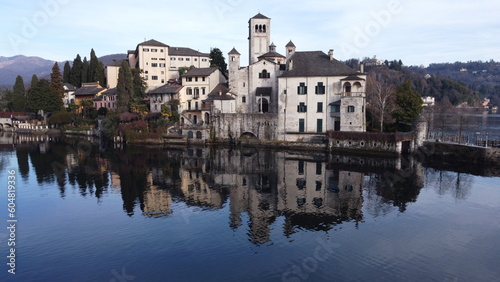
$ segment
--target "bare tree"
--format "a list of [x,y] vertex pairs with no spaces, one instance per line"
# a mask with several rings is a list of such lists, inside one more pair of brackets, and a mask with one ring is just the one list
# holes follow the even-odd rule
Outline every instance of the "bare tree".
[[451,120],[451,114],[453,106],[452,105],[449,100],[445,97],[437,104],[433,107],[434,119],[433,126],[435,130],[439,130],[441,140],[443,139],[444,135],[444,131],[450,126]]
[[381,78],[377,78],[376,74],[372,73],[368,78],[367,84],[368,88],[368,94],[369,104],[375,114],[379,116],[380,122],[380,128],[382,133],[384,126],[384,121],[386,118],[386,113],[394,110],[395,106],[394,99],[396,90],[393,84],[390,84]]

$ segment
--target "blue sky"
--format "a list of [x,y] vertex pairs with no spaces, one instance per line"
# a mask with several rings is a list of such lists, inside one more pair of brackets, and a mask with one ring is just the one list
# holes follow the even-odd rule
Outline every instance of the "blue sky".
[[226,55],[234,46],[242,55],[242,64],[247,64],[248,48],[248,19],[260,12],[272,19],[271,37],[280,53],[285,54],[284,47],[291,38],[299,51],[327,50],[334,49],[336,58],[341,60],[376,56],[380,59],[401,59],[405,65],[425,65],[435,62],[448,62],[493,59],[500,62],[500,2],[493,0],[464,1],[460,0],[383,0],[377,1],[355,0],[348,1],[328,0],[296,1],[292,0],[257,1],[242,0],[176,1],[154,0],[143,1],[49,0],[22,1],[16,0],[2,0],[0,4],[2,15],[0,19],[0,56],[12,56],[20,54],[60,61],[73,59],[78,54],[89,57],[90,49],[94,48],[98,56],[125,52],[144,40],[155,39],[171,46],[188,47],[208,53],[211,47],[220,48]]

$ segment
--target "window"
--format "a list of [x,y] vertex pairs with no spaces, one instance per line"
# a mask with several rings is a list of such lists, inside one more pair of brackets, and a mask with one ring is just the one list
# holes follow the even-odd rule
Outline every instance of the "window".
[[267,70],[263,70],[260,74],[259,72],[259,78],[263,79],[270,78],[270,73],[267,72]]
[[199,97],[199,88],[194,88],[194,93],[195,97]]
[[206,95],[206,88],[203,87],[202,90],[202,95]]
[[184,60],[189,61],[190,61],[190,58],[187,58]]
[[161,67],[165,68],[166,66],[166,64],[165,63],[161,63],[160,62],[159,67]]
[[[188,101],[188,110],[191,110],[191,101]],[[191,115],[189,115],[188,118],[191,119]]]
[[331,105],[331,112],[334,113],[340,113],[340,105]]
[[169,58],[173,61],[175,61],[177,59],[173,57]]
[[318,84],[315,88],[315,94],[325,94],[326,90],[325,92],[326,89],[322,82],[318,82]]
[[187,88],[186,91],[187,96],[188,95],[192,95],[192,88]]
[[304,175],[304,168],[305,164],[303,160],[299,160],[298,163],[298,174],[300,175]]
[[303,113],[307,112],[307,105],[306,107],[305,103],[301,102],[301,104],[300,102],[297,108],[297,110],[299,113]]
[[317,133],[322,133],[323,131],[323,120],[321,119],[317,119]]
[[151,49],[151,52],[158,52],[158,49]]
[[246,96],[242,96],[242,103],[246,103]]
[[209,60],[205,59],[202,59],[202,62],[207,62]]
[[165,61],[165,58],[160,58],[159,60]]
[[152,78],[151,76],[152,80],[158,80],[158,76],[152,76]]
[[348,106],[347,108],[347,112],[351,113],[355,112],[355,107],[353,106]]
[[317,105],[317,111],[318,113],[322,113],[323,111],[323,102],[318,102]]
[[321,191],[322,186],[322,182],[320,181],[316,181],[316,191]]
[[196,58],[193,60],[196,62],[199,60]]
[[187,82],[191,82],[192,81],[192,77],[187,77],[186,80]]
[[195,82],[198,82],[198,77],[195,77]]
[[297,93],[301,95],[307,94],[307,85],[306,87],[305,83],[300,83],[298,87]]
[[296,186],[301,190],[305,188],[306,186],[306,179],[302,178],[298,178],[296,181]]
[[156,58],[151,58],[151,60],[159,60]]
[[178,58],[179,61],[183,61],[185,59],[181,58]]
[[159,51],[163,53],[165,51],[163,49],[159,49],[161,50]]
[[153,63],[152,62],[151,67],[158,67],[158,63]]
[[202,78],[203,83],[206,79],[205,77],[202,77]]
[[149,48],[143,48],[143,52],[149,52]]
[[317,162],[316,165],[316,175],[322,175],[322,164],[321,162]]
[[305,132],[305,119],[299,119],[299,132],[301,133]]

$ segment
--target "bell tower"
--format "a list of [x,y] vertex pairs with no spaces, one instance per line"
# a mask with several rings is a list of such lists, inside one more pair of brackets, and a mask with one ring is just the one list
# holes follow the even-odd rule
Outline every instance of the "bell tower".
[[249,66],[258,61],[258,57],[267,53],[268,52],[268,48],[271,44],[270,39],[271,24],[271,19],[259,13],[253,17],[249,21]]

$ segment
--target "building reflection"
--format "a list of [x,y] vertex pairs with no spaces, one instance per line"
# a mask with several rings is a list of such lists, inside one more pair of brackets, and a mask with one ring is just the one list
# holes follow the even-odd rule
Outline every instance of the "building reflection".
[[228,210],[228,227],[234,230],[245,230],[249,241],[258,245],[270,242],[273,234],[277,232],[289,237],[300,230],[327,231],[346,222],[361,224],[366,215],[381,216],[394,209],[404,213],[409,205],[417,200],[421,189],[431,183],[438,193],[449,193],[458,199],[467,198],[471,177],[461,171],[457,173],[426,167],[412,158],[393,158],[322,154],[318,153],[298,153],[261,149],[199,148],[181,148],[174,150],[159,148],[129,147],[119,150],[102,150],[76,140],[66,140],[62,142],[46,142],[42,148],[39,143],[20,142],[16,146],[16,154],[20,174],[24,177],[35,175],[38,183],[57,183],[61,196],[65,198],[66,190],[73,188],[83,197],[91,196],[101,200],[105,194],[120,194],[123,201],[123,210],[128,216],[139,215],[151,218],[169,218],[183,207],[174,204],[179,203],[205,210]]

